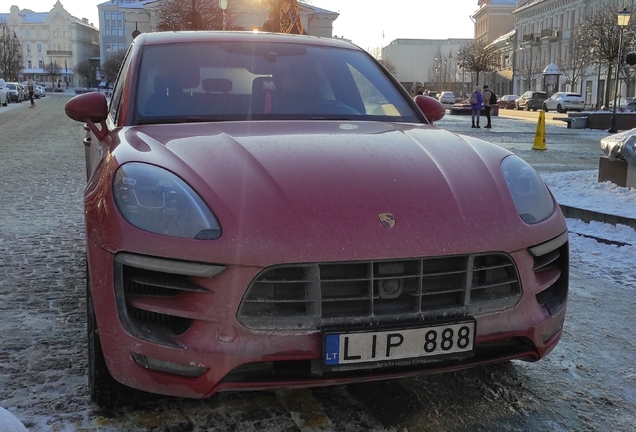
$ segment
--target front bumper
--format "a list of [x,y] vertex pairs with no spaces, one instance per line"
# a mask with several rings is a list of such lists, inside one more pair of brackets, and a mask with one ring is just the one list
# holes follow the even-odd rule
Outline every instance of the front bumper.
[[[472,358],[398,367],[386,367],[343,372],[329,372],[322,364],[323,353],[321,330],[282,331],[248,329],[237,320],[237,314],[248,286],[263,269],[257,267],[229,266],[214,276],[190,276],[163,274],[163,279],[152,272],[129,271],[121,259],[89,241],[88,252],[91,284],[99,333],[106,362],[113,377],[127,386],[155,393],[194,398],[203,398],[222,390],[324,385],[389,378],[460,369],[514,359],[536,361],[552,350],[560,338],[566,311],[568,278],[567,243],[561,242],[555,250],[542,250],[539,258],[526,249],[510,253],[518,269],[523,294],[515,306],[506,310],[477,316],[476,353]],[[121,296],[122,276],[142,286],[145,280],[155,279],[155,286],[182,286],[176,295],[164,295],[160,288],[145,293],[143,287]],[[557,248],[560,252],[558,269],[548,268]]]

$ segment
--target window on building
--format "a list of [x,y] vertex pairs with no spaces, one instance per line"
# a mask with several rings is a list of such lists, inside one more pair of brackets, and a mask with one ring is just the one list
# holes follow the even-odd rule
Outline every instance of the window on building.
[[106,27],[105,30],[105,34],[106,36],[110,36],[111,34],[110,27]]
[[109,11],[105,11],[104,14],[104,19],[108,21],[110,20],[110,13]]
[[31,52],[31,44],[29,43],[26,44],[27,52],[31,53],[29,52]]
[[106,43],[105,45],[107,53],[108,52],[112,51],[111,50],[111,45],[110,43]]
[[41,70],[44,66],[43,60],[39,60],[38,62],[38,66]]
[[38,42],[37,45],[37,51],[41,53],[42,51],[42,44]]
[[111,20],[114,21],[116,20],[116,13],[117,12],[113,11],[111,13]]
[[31,29],[27,28],[26,27],[25,32],[26,37],[30,37],[30,30]]
[[120,22],[121,21],[123,20],[123,16],[121,12],[118,12],[117,14],[117,18]]
[[125,50],[125,44],[123,43],[119,43],[118,46],[118,50],[120,51]]
[[123,27],[118,27],[118,36],[122,36],[124,35],[123,31]]
[[28,69],[32,68],[32,62],[33,61],[29,60],[27,62],[27,68],[30,68]]

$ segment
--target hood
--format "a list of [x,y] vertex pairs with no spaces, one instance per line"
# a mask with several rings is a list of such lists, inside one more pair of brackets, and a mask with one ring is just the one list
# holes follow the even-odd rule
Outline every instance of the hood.
[[[134,153],[116,152],[120,163],[130,160],[143,160],[166,167],[184,179],[199,193],[219,219],[224,234],[214,242],[227,260],[264,265],[286,261],[307,262],[348,259],[374,259],[516,249],[528,244],[524,234],[530,228],[520,219],[501,173],[500,162],[510,152],[479,140],[468,140],[432,126],[365,122],[290,122],[246,122],[139,126],[122,130],[126,150]],[[381,214],[392,214],[395,223],[393,227],[384,226]]]

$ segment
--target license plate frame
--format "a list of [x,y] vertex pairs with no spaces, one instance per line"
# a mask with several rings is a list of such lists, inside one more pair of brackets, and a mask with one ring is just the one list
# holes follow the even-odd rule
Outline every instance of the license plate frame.
[[[475,344],[477,324],[475,318],[462,318],[448,321],[437,321],[406,326],[383,327],[376,329],[363,328],[351,329],[329,329],[322,332],[323,355],[321,362],[324,368],[329,371],[367,369],[381,367],[398,367],[472,357],[475,353]],[[426,350],[423,344],[433,339],[431,336],[425,336],[432,331],[436,333],[436,348],[431,350],[433,343],[428,343]],[[468,334],[463,330],[461,344],[458,331],[462,328],[468,328]],[[447,329],[452,329],[452,347],[449,348],[449,333]],[[441,349],[441,342],[446,340],[444,347],[449,349]],[[406,349],[401,349],[406,339]],[[417,343],[421,343],[421,351],[417,347]]]

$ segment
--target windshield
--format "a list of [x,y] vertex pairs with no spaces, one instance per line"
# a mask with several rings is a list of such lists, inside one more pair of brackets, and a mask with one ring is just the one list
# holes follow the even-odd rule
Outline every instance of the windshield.
[[219,42],[179,44],[153,45],[144,48],[138,77],[135,110],[135,124],[172,122],[262,119],[316,119],[385,120],[411,122],[421,122],[410,102],[365,53],[353,50],[285,43]]

